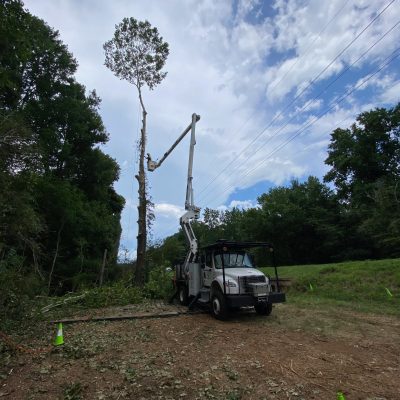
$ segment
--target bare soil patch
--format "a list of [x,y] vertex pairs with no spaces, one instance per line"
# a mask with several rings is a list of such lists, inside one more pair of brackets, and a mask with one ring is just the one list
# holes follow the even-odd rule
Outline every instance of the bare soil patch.
[[[303,308],[286,304],[275,307],[270,317],[261,317],[252,312],[240,312],[226,322],[215,321],[208,313],[168,318],[144,320],[127,320],[115,322],[92,322],[64,325],[65,345],[40,355],[8,353],[0,369],[0,398],[11,399],[281,399],[335,399],[337,391],[342,391],[348,399],[400,399],[400,318],[357,313],[335,309]],[[50,342],[55,326],[49,326],[47,336],[29,344],[38,347]],[[102,313],[129,312],[140,310],[140,306],[96,311],[97,316]],[[142,311],[177,310],[173,307],[156,303]]]

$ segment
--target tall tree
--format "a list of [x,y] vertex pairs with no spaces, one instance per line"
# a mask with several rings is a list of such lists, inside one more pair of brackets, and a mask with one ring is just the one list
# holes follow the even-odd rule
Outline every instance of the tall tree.
[[330,171],[325,175],[324,180],[335,184],[340,200],[351,202],[353,206],[359,206],[370,199],[371,188],[378,180],[398,180],[400,176],[400,103],[391,109],[378,108],[370,111],[361,113],[357,118],[355,123],[348,129],[337,128],[331,135],[331,141],[328,147],[328,156],[325,163],[331,167]]
[[331,134],[331,142],[328,148],[328,157],[325,162],[331,167],[324,179],[335,184],[340,199],[346,212],[345,216],[349,221],[349,229],[353,231],[353,238],[356,242],[354,247],[363,247],[361,255],[367,257],[397,256],[400,240],[400,218],[399,214],[400,206],[400,104],[390,109],[379,108],[361,113],[351,127],[347,129],[338,128]]
[[167,72],[161,72],[169,53],[169,46],[159,34],[157,28],[153,28],[148,21],[138,21],[132,18],[124,18],[122,22],[115,27],[114,37],[104,44],[105,56],[105,64],[116,76],[133,84],[137,89],[142,111],[142,126],[139,147],[139,171],[136,177],[139,186],[138,191],[139,202],[138,209],[137,259],[135,280],[138,285],[144,285],[144,272],[147,241],[147,214],[149,199],[146,187],[146,176],[144,162],[146,147],[146,124],[147,112],[143,101],[142,90],[145,85],[151,90],[165,78]]

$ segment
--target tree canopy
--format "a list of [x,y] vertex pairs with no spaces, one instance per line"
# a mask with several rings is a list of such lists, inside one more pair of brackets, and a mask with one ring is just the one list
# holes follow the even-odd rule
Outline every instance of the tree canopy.
[[103,47],[106,55],[105,64],[116,76],[129,82],[139,88],[143,87],[146,84],[151,90],[164,79],[167,73],[162,71],[169,53],[169,46],[160,36],[156,27],[152,27],[148,21],[139,21],[132,17],[130,18],[124,18],[120,24],[116,25],[113,39],[106,42]]
[[380,108],[363,113],[358,116],[355,123],[348,129],[337,128],[332,134],[326,164],[332,167],[325,177],[325,181],[334,183],[341,201],[351,201],[354,205],[363,203],[370,198],[370,194],[377,182],[390,182],[397,181],[400,177],[400,104],[391,109]]
[[4,1],[0,6],[0,183],[2,188],[0,196],[0,262],[6,262],[11,257],[19,257],[19,266],[28,273],[34,271],[48,286],[51,292],[69,290],[80,284],[93,284],[97,279],[104,250],[108,249],[110,266],[115,263],[121,230],[120,216],[124,203],[123,198],[116,193],[112,185],[119,177],[119,167],[115,160],[101,151],[99,146],[108,141],[108,135],[99,114],[100,99],[94,91],[87,94],[84,86],[76,81],[74,75],[78,64],[59,37],[45,22],[25,11],[21,1]]

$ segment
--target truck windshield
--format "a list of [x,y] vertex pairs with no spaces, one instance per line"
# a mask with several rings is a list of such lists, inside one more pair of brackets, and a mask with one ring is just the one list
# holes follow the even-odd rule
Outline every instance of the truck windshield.
[[222,268],[222,257],[223,255],[224,266],[225,268],[244,267],[251,268],[255,268],[254,267],[249,256],[246,252],[226,252],[222,253],[218,253],[214,254],[215,266],[218,270]]

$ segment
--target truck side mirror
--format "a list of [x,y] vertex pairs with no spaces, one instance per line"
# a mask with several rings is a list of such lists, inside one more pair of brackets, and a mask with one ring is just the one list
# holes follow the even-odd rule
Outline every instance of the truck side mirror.
[[205,257],[206,256],[202,255],[200,257],[200,265],[203,270],[205,267]]

